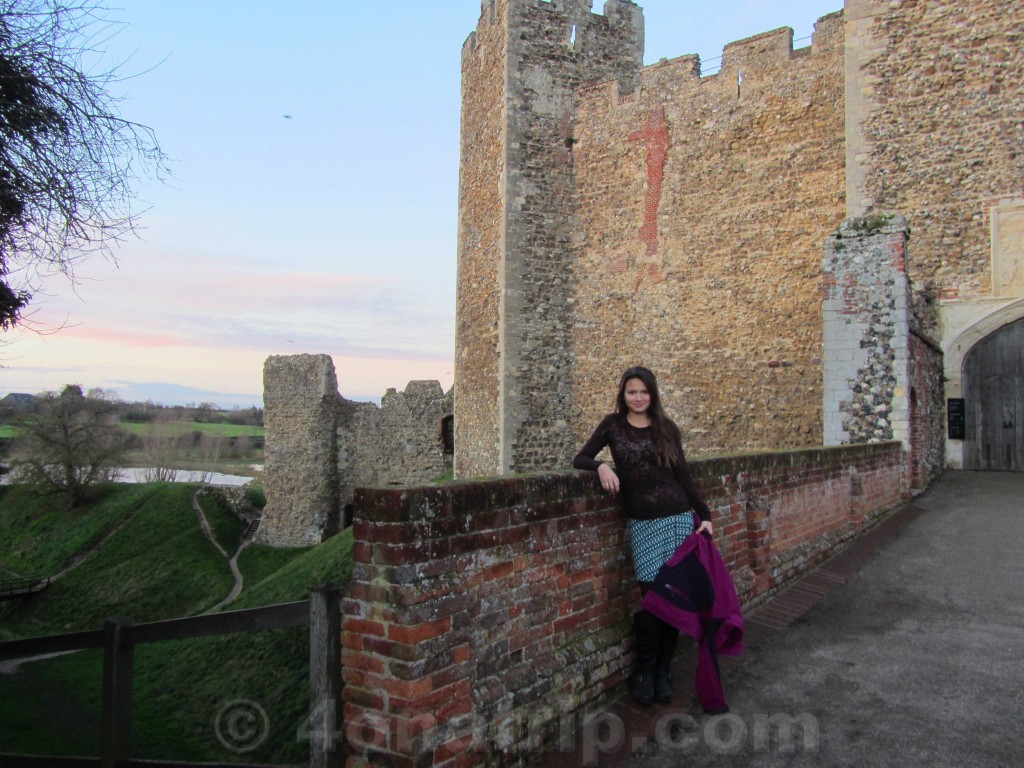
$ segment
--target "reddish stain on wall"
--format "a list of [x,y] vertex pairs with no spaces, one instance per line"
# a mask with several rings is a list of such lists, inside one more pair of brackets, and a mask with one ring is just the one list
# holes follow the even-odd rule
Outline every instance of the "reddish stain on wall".
[[647,181],[647,189],[644,206],[644,220],[640,230],[640,239],[645,244],[647,256],[657,255],[658,245],[658,232],[657,217],[660,204],[664,175],[664,169],[668,149],[670,145],[668,127],[663,107],[649,112],[644,128],[629,135],[629,140],[634,141],[643,141],[646,149]]

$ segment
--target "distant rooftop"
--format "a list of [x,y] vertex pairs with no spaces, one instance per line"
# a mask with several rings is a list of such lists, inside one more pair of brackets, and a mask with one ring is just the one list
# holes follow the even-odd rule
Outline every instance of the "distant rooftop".
[[30,408],[34,406],[37,400],[35,395],[24,393],[10,393],[0,399],[0,407],[8,407],[14,409],[21,409]]

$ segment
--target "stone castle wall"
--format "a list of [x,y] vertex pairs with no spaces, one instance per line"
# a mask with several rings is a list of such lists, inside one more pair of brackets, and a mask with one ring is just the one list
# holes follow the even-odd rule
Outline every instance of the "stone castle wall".
[[574,444],[579,445],[610,406],[620,372],[634,364],[645,364],[658,374],[665,405],[698,453],[821,444],[822,375],[820,305],[821,244],[843,218],[842,16],[837,13],[818,22],[812,46],[793,51],[791,29],[780,29],[726,47],[719,73],[701,78],[698,57],[686,56],[644,68],[638,91],[624,98],[611,81],[579,89],[575,122],[577,255],[573,268]]
[[387,390],[380,405],[345,401],[338,424],[338,460],[341,479],[341,496],[343,505],[350,505],[356,486],[377,486],[434,482],[451,471],[452,453],[444,448],[443,437],[444,420],[454,413],[454,390],[445,394],[437,381],[411,381],[401,393],[393,388]]
[[934,339],[912,329],[910,337],[910,361],[909,382],[910,420],[909,483],[913,491],[923,491],[929,484],[945,467],[945,401],[943,385],[943,354]]
[[908,443],[910,428],[909,400],[897,395],[909,391],[908,342],[910,330],[906,327],[909,302],[909,288],[906,273],[908,230],[903,217],[856,218],[845,223],[827,243],[824,267],[824,356],[833,362],[825,372],[824,440],[826,445],[872,442],[897,439]]
[[[878,0],[848,0],[848,93],[859,93],[858,109],[848,114],[847,129],[851,168],[849,194],[854,215],[897,211],[906,217],[913,240],[913,254],[907,264],[908,280],[934,305],[937,322],[927,333],[943,351],[941,374],[945,397],[963,397],[962,364],[972,346],[1004,325],[1024,317],[1024,226],[1012,227],[1005,237],[1002,222],[1024,222],[1024,15],[1024,5],[997,0],[889,3]],[[941,440],[945,465],[963,466],[965,440]],[[929,443],[920,450],[932,454],[937,446]]]
[[943,467],[943,439],[944,409],[941,350],[928,333],[936,326],[935,303],[913,291],[906,271],[914,250],[906,220],[901,216],[879,216],[848,219],[826,243],[823,271],[823,303],[824,359],[829,362],[824,371],[824,440],[826,445],[900,440],[907,450],[909,482],[914,490],[923,490]]
[[590,0],[496,0],[485,3],[477,29],[463,50],[463,142],[460,185],[459,317],[456,338],[456,379],[462,382],[456,425],[456,471],[460,474],[490,474],[565,463],[565,447],[571,440],[567,412],[570,400],[571,342],[570,276],[575,228],[572,219],[573,93],[586,80],[616,78],[624,89],[631,87],[642,62],[642,19],[639,8],[627,0],[608,0],[602,16],[590,13]]
[[[469,357],[477,368],[495,361],[498,379],[494,386],[456,366],[460,403],[456,424],[456,473],[461,476],[567,465],[592,426],[609,410],[619,373],[632,364],[645,363],[658,373],[667,406],[699,453],[821,443],[822,363],[820,301],[821,245],[844,217],[843,29],[841,13],[819,21],[812,46],[794,51],[791,29],[778,30],[727,46],[720,73],[703,78],[694,55],[638,69],[643,22],[632,3],[608,3],[603,17],[580,12],[588,4],[508,1],[509,15],[484,16],[467,46],[499,26],[513,24],[532,45],[521,51],[508,51],[510,93],[498,99],[485,87],[486,63],[475,57],[464,69],[463,178],[478,170],[479,134],[465,116],[485,102],[504,111],[517,147],[535,147],[526,157],[508,151],[501,175],[490,179],[508,199],[526,204],[499,208],[507,221],[496,251],[476,251],[475,258],[496,262],[506,279],[472,282],[464,277],[466,223],[476,217],[480,205],[462,185],[458,360]],[[481,305],[499,306],[491,356],[481,361],[462,326],[471,322],[480,333]],[[490,437],[504,448],[462,453],[462,435],[478,442],[491,423]],[[598,46],[615,53],[603,69],[622,70],[602,77],[600,64],[581,77]],[[571,28],[587,62],[566,41]],[[610,41],[592,34],[597,29],[621,34]]]
[[[580,80],[563,33],[569,27],[613,58],[618,41],[594,39],[579,22],[590,3],[507,0],[477,30],[506,41],[506,58],[496,62],[510,88],[497,97],[483,88],[489,64],[479,55],[463,70],[465,110],[482,110],[505,127],[501,171],[489,177],[479,164],[464,165],[485,141],[470,120],[463,124],[464,173],[505,197],[494,250],[474,253],[500,270],[494,282],[459,281],[459,323],[484,304],[499,311],[482,317],[494,343],[488,360],[475,357],[484,347],[459,344],[459,355],[497,369],[485,385],[473,384],[467,367],[456,371],[456,388],[472,390],[456,416],[458,434],[499,446],[456,462],[457,476],[563,466],[611,403],[618,375],[631,364],[646,364],[658,373],[668,411],[681,424],[691,455],[829,443],[825,433],[826,369],[846,364],[825,351],[822,284],[826,243],[846,219],[902,214],[913,237],[899,345],[922,353],[891,361],[906,379],[942,368],[946,389],[897,386],[901,440],[921,437],[921,472],[932,473],[935,445],[943,417],[939,398],[960,395],[959,363],[977,335],[1024,316],[1024,138],[1024,5],[999,1],[846,0],[845,9],[819,19],[810,47],[793,50],[791,30],[777,29],[727,46],[719,73],[703,77],[697,56],[683,56],[619,75]],[[620,13],[642,29],[639,7],[624,0],[606,5],[609,29]],[[851,440],[894,431],[880,423],[846,433]],[[936,423],[911,429],[911,422],[927,417]],[[477,210],[463,185],[463,204]]]
[[267,503],[254,540],[276,546],[298,547],[316,545],[337,531],[339,526],[339,492],[336,453],[336,426],[339,403],[334,363],[328,355],[269,356],[264,365],[264,487]]
[[867,85],[868,105],[860,125],[865,156],[862,194],[866,213],[896,211],[905,216],[914,238],[914,259],[908,266],[910,278],[945,299],[992,295],[992,246],[987,201],[1024,193],[1024,5],[997,0],[881,3],[877,0],[848,1],[849,12],[872,15],[873,54],[864,63],[863,79]]
[[312,546],[326,539],[346,523],[356,487],[432,483],[451,471],[451,452],[444,439],[444,420],[452,418],[454,389],[445,394],[437,381],[413,381],[401,392],[389,388],[380,405],[347,400],[339,394],[333,360],[327,355],[269,356],[264,365],[264,410],[265,444],[264,487],[267,501],[255,540],[277,546]]
[[[483,467],[499,465],[499,407],[501,359],[499,331],[504,196],[500,180],[504,177],[506,137],[503,108],[505,96],[505,60],[508,48],[508,25],[500,22],[496,2],[484,2],[477,30],[468,37],[462,51],[462,99],[461,132],[463,138],[459,185],[458,282],[460,296],[456,324],[456,376],[475,383],[460,394],[460,414],[455,424],[456,464],[462,461],[466,472],[470,456]],[[487,138],[483,140],[466,141],[469,135]]]

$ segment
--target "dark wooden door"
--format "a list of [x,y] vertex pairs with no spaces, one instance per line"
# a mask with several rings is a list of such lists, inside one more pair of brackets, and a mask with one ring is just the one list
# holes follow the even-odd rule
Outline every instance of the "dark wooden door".
[[1021,422],[1024,415],[1024,318],[1004,326],[980,342],[969,352],[964,364],[963,378],[966,413],[966,437],[964,449],[964,469],[1024,472],[1024,426]]

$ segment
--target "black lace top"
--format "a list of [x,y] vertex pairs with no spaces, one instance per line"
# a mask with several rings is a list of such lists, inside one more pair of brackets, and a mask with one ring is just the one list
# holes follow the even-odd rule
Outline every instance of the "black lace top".
[[650,428],[633,427],[625,417],[613,413],[605,417],[573,460],[573,466],[578,469],[596,471],[602,462],[594,458],[604,447],[609,446],[614,462],[614,468],[619,478],[623,510],[627,517],[638,519],[653,519],[678,514],[692,508],[698,518],[697,522],[710,519],[710,512],[690,476],[681,443],[677,447],[681,460],[670,466],[659,464]]

